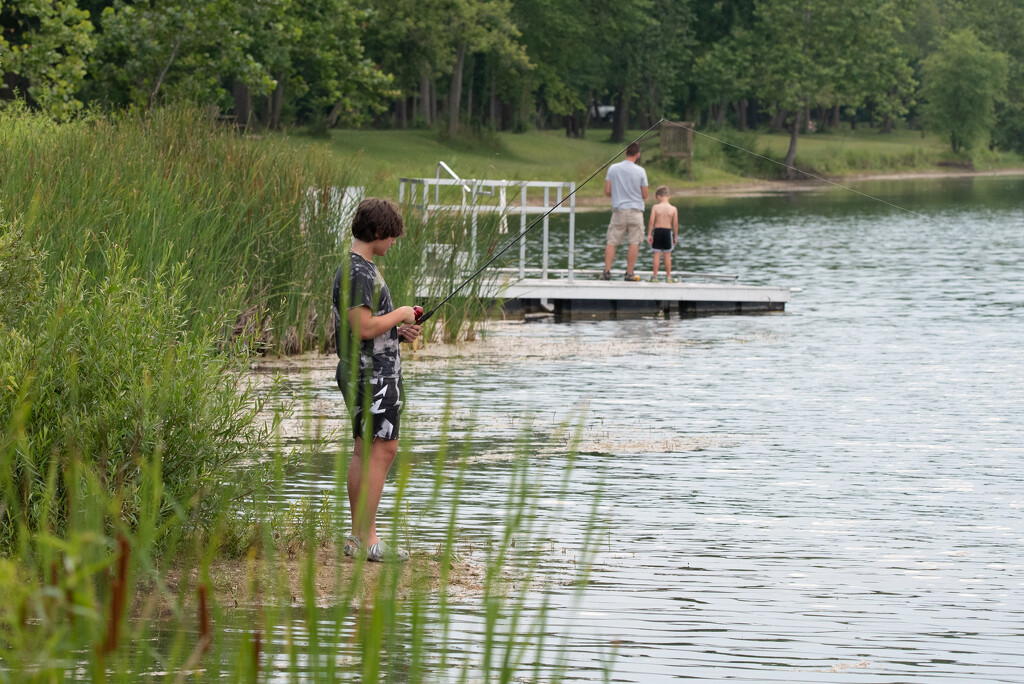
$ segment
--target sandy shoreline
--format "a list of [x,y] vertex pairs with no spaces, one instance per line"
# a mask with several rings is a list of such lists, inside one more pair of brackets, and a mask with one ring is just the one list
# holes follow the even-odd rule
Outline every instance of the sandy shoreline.
[[1006,176],[1024,176],[1024,168],[1013,168],[987,171],[972,171],[966,170],[876,173],[829,178],[822,176],[825,180],[781,181],[755,181],[749,184],[735,184],[702,188],[688,188],[672,189],[673,195],[680,196],[749,196],[753,194],[768,194],[789,192],[812,191],[864,182],[891,180],[928,180],[973,177]]

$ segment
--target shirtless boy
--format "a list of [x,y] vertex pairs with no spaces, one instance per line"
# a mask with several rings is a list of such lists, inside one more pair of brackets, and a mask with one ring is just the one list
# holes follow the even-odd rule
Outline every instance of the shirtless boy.
[[670,192],[666,186],[660,186],[656,191],[655,195],[657,202],[652,208],[649,221],[647,241],[652,246],[653,254],[653,272],[651,282],[657,281],[660,258],[664,255],[666,282],[674,282],[671,272],[671,253],[678,238],[678,211],[670,202]]

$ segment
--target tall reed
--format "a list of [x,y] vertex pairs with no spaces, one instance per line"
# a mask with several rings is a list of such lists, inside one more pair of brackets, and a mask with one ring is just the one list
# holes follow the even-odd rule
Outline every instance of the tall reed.
[[[23,547],[26,539],[43,530],[60,536],[75,514],[74,489],[66,476],[72,464],[81,460],[117,505],[108,513],[112,524],[137,525],[146,503],[147,467],[159,469],[160,497],[156,503],[159,521],[178,516],[200,534],[226,504],[222,497],[238,499],[267,484],[265,470],[256,464],[237,472],[239,463],[254,464],[269,448],[271,431],[259,415],[265,401],[248,383],[240,382],[246,353],[226,354],[219,344],[217,319],[205,317],[190,321],[199,331],[188,331],[184,298],[189,276],[181,266],[157,270],[151,280],[140,280],[128,262],[124,247],[107,253],[106,275],[101,281],[83,268],[61,266],[44,289],[38,276],[25,279],[35,305],[11,323],[0,322],[0,373],[4,379],[0,406],[0,550]],[[0,237],[16,256],[0,249],[0,273],[20,262],[17,234],[0,228]]]
[[[236,329],[259,332],[262,346],[292,352],[324,347],[330,334],[330,280],[346,252],[349,229],[345,207],[335,200],[337,189],[348,185],[349,171],[332,157],[314,149],[297,149],[281,137],[249,138],[219,125],[204,112],[190,106],[173,106],[144,113],[96,114],[60,124],[10,105],[0,110],[0,215],[18,219],[30,240],[38,238],[48,257],[44,270],[54,273],[61,263],[83,267],[101,279],[107,266],[104,254],[111,244],[126,248],[128,263],[144,278],[160,267],[183,263],[192,275],[184,294],[191,312],[243,312]],[[442,218],[422,223],[410,218],[409,245],[445,242],[460,221]],[[417,280],[423,254],[411,249],[397,269]],[[463,273],[452,264],[435,274],[435,282],[455,283]],[[459,250],[466,250],[469,233],[461,233]],[[461,310],[442,311],[439,320]]]
[[[381,270],[397,305],[399,301],[420,303],[429,311],[457,288],[510,237],[501,233],[500,214],[482,213],[474,219],[471,213],[436,212],[425,218],[415,207],[405,207],[407,232],[381,261]],[[437,312],[436,317],[428,321],[427,338],[437,337],[448,343],[473,336],[476,326],[487,317],[493,304],[490,298],[500,261],[469,282]]]
[[[544,465],[522,444],[516,448],[492,497],[496,524],[488,537],[465,538],[458,523],[466,505],[480,498],[465,485],[471,464],[468,442],[454,443],[449,403],[439,441],[429,457],[414,457],[409,441],[403,438],[383,520],[388,542],[414,548],[413,558],[404,565],[376,565],[346,558],[340,552],[349,525],[343,481],[351,451],[351,439],[339,439],[335,456],[335,494],[326,506],[294,504],[294,516],[279,516],[287,466],[279,449],[268,455],[277,486],[252,500],[255,524],[250,547],[237,563],[246,569],[244,582],[228,592],[220,578],[226,566],[218,551],[219,535],[236,524],[226,510],[213,535],[198,543],[176,519],[160,521],[161,476],[158,458],[143,463],[145,504],[134,524],[108,523],[120,503],[102,484],[95,466],[77,459],[62,474],[77,505],[61,535],[40,530],[18,551],[0,558],[0,647],[4,652],[0,681],[134,680],[154,672],[172,682],[192,677],[238,681],[400,681],[405,682],[559,680],[565,677],[567,635],[553,636],[540,568],[556,521],[540,514],[540,499],[564,500],[571,488],[573,451]],[[587,584],[600,498],[591,511],[591,532],[567,580],[579,588]],[[425,548],[412,530],[409,507],[443,533],[440,545]],[[451,592],[471,568],[478,588],[454,600]],[[153,541],[160,534],[173,540],[173,556],[158,550]],[[43,473],[49,483],[59,477],[50,465]],[[52,485],[42,503],[52,502]]]
[[[392,543],[410,534],[406,505],[447,522],[443,545],[406,566],[368,567],[337,556],[330,563],[341,568],[326,606],[318,591],[323,564],[314,551],[327,542],[337,553],[347,532],[344,481],[352,441],[343,437],[337,445],[335,494],[326,506],[304,505],[286,530],[278,507],[297,455],[271,440],[278,417],[264,425],[256,419],[276,390],[254,391],[242,374],[253,343],[225,344],[223,313],[249,309],[279,332],[293,326],[305,346],[324,339],[330,276],[346,251],[340,211],[326,189],[344,184],[344,174],[318,158],[300,158],[273,142],[247,139],[219,128],[194,109],[172,108],[145,115],[97,116],[62,125],[11,108],[0,113],[0,282],[5,306],[0,313],[0,625],[0,681],[133,680],[146,675],[182,682],[194,673],[243,682],[278,678],[431,681],[442,679],[510,681],[538,661],[545,644],[544,611],[532,612],[528,598],[540,555],[528,541],[544,534],[537,510],[538,482],[546,475],[522,447],[506,480],[501,532],[486,542],[477,608],[483,629],[471,637],[473,657],[455,656],[457,614],[446,593],[459,566],[459,518],[469,454],[442,437],[431,461],[427,501],[409,499],[413,460],[408,443],[401,446],[389,531]],[[411,219],[408,239],[383,266],[397,299],[436,301],[466,274],[459,251],[483,257],[499,240],[494,222],[471,228],[458,216],[422,222]],[[435,320],[450,338],[479,312],[478,280]],[[232,601],[216,582],[226,550],[242,551],[251,571]],[[449,261],[423,259],[426,244],[452,244]],[[295,550],[304,558],[297,588],[286,569]],[[235,600],[256,605],[245,619],[231,617]],[[304,454],[311,458],[320,441],[310,434]]]

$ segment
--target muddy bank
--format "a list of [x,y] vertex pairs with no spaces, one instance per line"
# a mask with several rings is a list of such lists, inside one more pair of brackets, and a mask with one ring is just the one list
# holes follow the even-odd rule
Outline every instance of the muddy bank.
[[[219,557],[210,562],[208,595],[214,604],[224,609],[306,605],[304,584],[310,567],[313,571],[314,600],[318,607],[329,608],[346,601],[353,611],[383,595],[403,600],[414,594],[437,595],[443,592],[452,601],[463,601],[484,595],[487,567],[483,561],[472,559],[472,553],[457,555],[445,571],[441,552],[414,551],[409,561],[401,564],[387,564],[363,562],[347,558],[335,544],[325,544],[308,551],[301,544],[284,544],[272,559],[262,555],[236,558]],[[170,618],[174,613],[174,606],[180,604],[190,611],[197,609],[199,591],[199,573],[197,568],[179,566],[169,569],[162,589],[143,581],[133,611],[137,617]],[[516,586],[517,580],[506,570],[490,590],[502,593]]]

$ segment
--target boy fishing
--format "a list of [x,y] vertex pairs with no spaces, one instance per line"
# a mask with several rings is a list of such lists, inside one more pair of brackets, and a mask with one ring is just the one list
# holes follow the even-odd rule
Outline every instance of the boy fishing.
[[[352,223],[353,242],[351,247],[349,277],[350,285],[346,316],[352,338],[343,338],[340,329],[343,267],[339,267],[334,280],[333,296],[336,318],[339,361],[336,379],[352,410],[354,449],[348,472],[347,485],[352,521],[352,531],[343,549],[347,556],[364,556],[372,562],[408,560],[409,551],[387,547],[376,532],[376,516],[387,474],[397,455],[402,403],[402,381],[400,341],[415,341],[421,332],[413,306],[394,308],[388,288],[374,262],[374,257],[383,256],[404,233],[404,223],[398,205],[387,199],[367,198],[358,205]],[[348,339],[359,340],[358,359],[354,386],[349,380],[353,375],[346,347]]]

